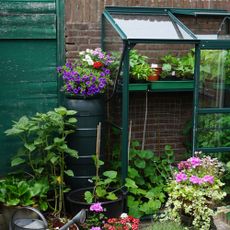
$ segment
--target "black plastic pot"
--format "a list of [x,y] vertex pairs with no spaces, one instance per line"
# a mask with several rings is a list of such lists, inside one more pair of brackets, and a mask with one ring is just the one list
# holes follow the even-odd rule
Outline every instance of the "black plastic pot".
[[[82,209],[90,209],[88,208],[92,205],[87,203],[84,200],[84,195],[85,191],[91,191],[94,189],[91,187],[88,188],[84,188],[75,190],[67,194],[67,206],[69,210],[70,214],[74,215],[80,211]],[[105,215],[109,218],[115,217],[119,217],[122,214],[123,210],[123,196],[121,191],[117,194],[118,198],[119,199],[112,201],[100,201],[100,202],[102,206],[105,210]]]

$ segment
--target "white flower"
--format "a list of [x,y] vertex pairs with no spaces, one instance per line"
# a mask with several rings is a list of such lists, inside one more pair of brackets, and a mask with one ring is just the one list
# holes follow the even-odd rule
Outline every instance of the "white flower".
[[120,215],[120,219],[121,217],[123,219],[128,217],[127,213],[123,213]]
[[90,56],[89,55],[85,55],[85,58],[82,60],[85,61],[89,64],[87,65],[93,65],[94,63]]
[[79,55],[84,55],[85,53],[85,51],[81,51],[80,53],[79,51]]

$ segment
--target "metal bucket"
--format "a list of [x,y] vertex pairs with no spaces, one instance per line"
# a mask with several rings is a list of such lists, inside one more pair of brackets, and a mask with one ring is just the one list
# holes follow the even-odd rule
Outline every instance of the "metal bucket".
[[41,213],[37,210],[31,207],[23,207],[21,208],[20,208],[13,214],[10,225],[10,230],[46,230],[48,225],[47,222]]

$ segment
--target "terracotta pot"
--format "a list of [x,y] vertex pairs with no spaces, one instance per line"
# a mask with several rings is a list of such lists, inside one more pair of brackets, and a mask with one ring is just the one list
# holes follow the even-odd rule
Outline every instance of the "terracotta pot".
[[158,81],[159,79],[159,75],[153,74],[155,75],[148,76],[148,81]]

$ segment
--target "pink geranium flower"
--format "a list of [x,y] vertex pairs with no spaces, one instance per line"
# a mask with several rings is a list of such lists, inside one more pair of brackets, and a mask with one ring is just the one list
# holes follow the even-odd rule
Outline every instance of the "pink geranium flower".
[[202,179],[196,176],[192,175],[189,180],[190,180],[191,183],[196,184],[202,184]]
[[102,208],[101,203],[97,202],[99,203],[95,203],[90,206],[90,211],[99,212],[103,212],[103,206]]
[[190,162],[193,168],[197,168],[196,167],[201,165],[202,164],[202,160],[198,157],[192,157],[188,159],[188,162]]
[[176,181],[179,182],[188,180],[187,179],[187,175],[184,173],[182,172],[178,172],[180,173],[177,173],[175,177],[176,177]]
[[205,175],[202,179],[203,182],[207,182],[211,184],[215,183],[214,182],[214,177],[210,175]]

